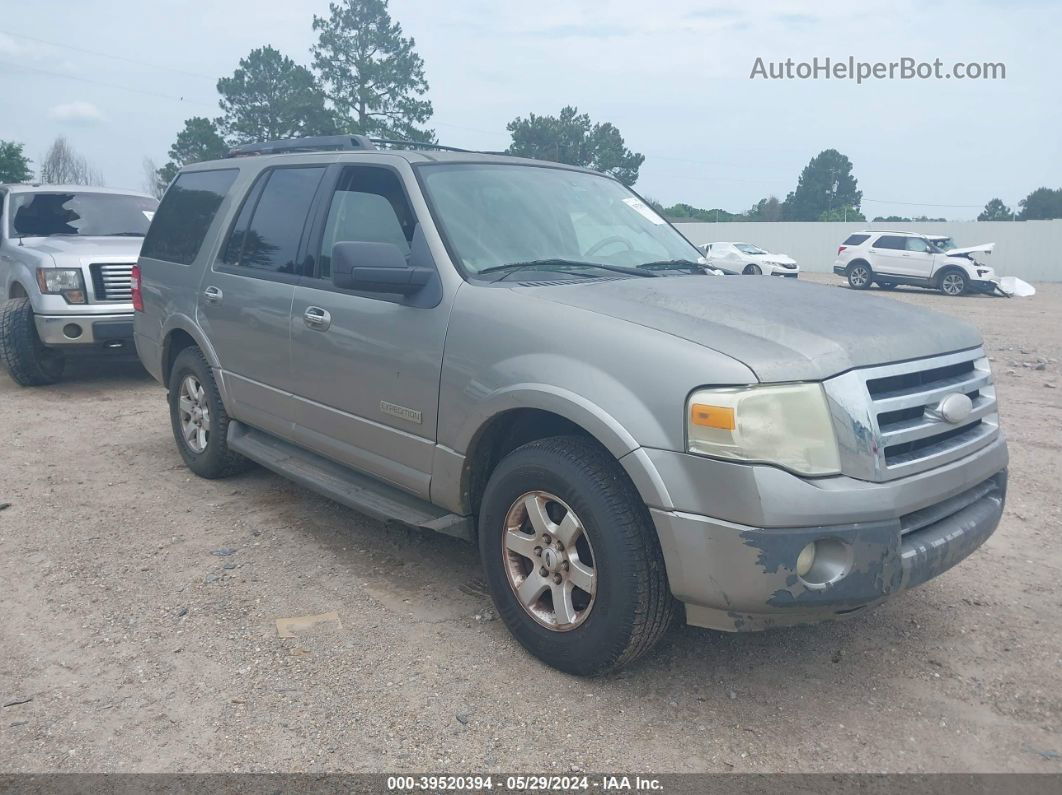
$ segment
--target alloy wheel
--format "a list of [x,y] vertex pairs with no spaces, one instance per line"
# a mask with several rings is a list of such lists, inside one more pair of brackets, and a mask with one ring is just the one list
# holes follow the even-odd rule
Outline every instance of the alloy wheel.
[[597,573],[593,551],[585,527],[572,509],[556,496],[544,491],[534,491],[523,494],[510,507],[503,525],[502,556],[507,577],[519,604],[529,616],[542,626],[555,631],[569,631],[581,625],[589,616],[594,604],[597,587]]
[[964,281],[963,277],[956,273],[952,273],[944,276],[942,280],[942,289],[945,294],[953,296],[961,294],[964,290]]
[[863,266],[856,266],[849,272],[849,281],[853,287],[863,287],[868,283],[870,276],[868,269]]
[[209,441],[210,425],[210,411],[203,385],[195,375],[187,375],[182,382],[178,396],[178,408],[183,440],[194,453],[203,453],[206,449]]

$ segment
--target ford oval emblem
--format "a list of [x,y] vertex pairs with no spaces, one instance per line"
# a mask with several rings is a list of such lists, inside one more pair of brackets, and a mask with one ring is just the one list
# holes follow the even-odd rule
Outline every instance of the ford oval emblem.
[[968,419],[973,409],[973,402],[966,394],[954,393],[943,398],[938,404],[934,413],[941,419],[949,424],[956,425]]

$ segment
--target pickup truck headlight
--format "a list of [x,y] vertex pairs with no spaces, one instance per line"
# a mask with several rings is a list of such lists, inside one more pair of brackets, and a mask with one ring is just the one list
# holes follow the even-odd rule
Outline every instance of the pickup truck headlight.
[[697,390],[689,397],[687,415],[688,452],[724,459],[773,464],[803,475],[818,476],[840,473],[839,451],[824,391],[820,384],[806,383]]
[[86,304],[85,288],[82,273],[79,269],[62,269],[40,268],[37,272],[37,282],[43,294],[60,294],[71,304]]

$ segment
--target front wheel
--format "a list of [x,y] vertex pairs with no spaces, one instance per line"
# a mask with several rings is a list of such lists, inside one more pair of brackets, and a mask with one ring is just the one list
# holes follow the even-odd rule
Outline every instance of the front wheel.
[[0,306],[0,354],[13,380],[23,386],[40,386],[52,384],[58,381],[63,373],[65,360],[62,352],[45,346],[41,341],[36,329],[33,310],[28,297],[9,299]]
[[939,284],[940,291],[945,295],[954,297],[959,296],[965,293],[968,287],[968,280],[966,276],[963,272],[956,270],[945,272],[941,278]]
[[857,262],[848,266],[847,271],[847,278],[849,285],[852,289],[863,290],[870,288],[873,278],[873,274],[869,265],[862,262]]
[[743,274],[748,275],[762,275],[762,269],[759,265],[755,264],[750,264],[743,270]]
[[479,543],[488,587],[501,618],[518,641],[537,658],[562,671],[585,676],[602,674],[621,667],[651,649],[669,627],[675,609],[659,544],[648,510],[616,461],[593,441],[577,437],[554,437],[521,446],[501,461],[488,482],[480,510]]
[[210,367],[199,348],[189,346],[179,353],[173,365],[168,383],[171,424],[178,449],[187,466],[197,475],[211,479],[225,477],[243,471],[251,464],[247,459],[229,449],[226,438],[229,421]]

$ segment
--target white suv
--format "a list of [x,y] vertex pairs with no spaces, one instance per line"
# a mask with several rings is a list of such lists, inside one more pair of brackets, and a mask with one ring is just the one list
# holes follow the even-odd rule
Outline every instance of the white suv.
[[892,289],[901,284],[937,289],[946,295],[957,296],[969,292],[994,293],[996,286],[994,270],[963,254],[949,254],[938,247],[925,235],[908,232],[879,230],[861,232],[849,236],[839,248],[833,268],[835,274],[845,276],[853,289],[868,289],[873,282],[883,289]]

